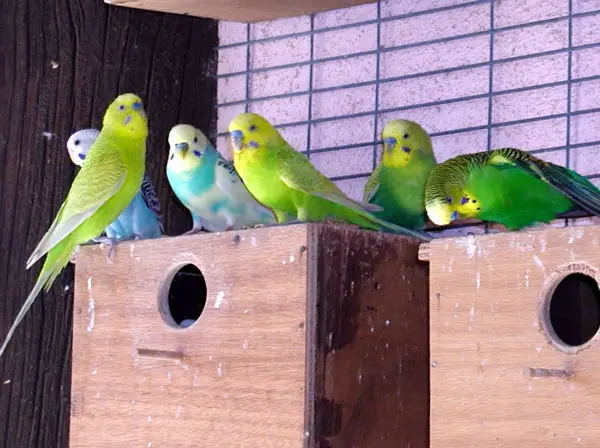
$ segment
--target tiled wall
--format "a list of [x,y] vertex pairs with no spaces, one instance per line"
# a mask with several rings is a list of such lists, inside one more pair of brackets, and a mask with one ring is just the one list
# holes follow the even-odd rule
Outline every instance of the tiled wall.
[[[363,186],[378,159],[380,132],[384,124],[392,118],[408,118],[419,122],[431,133],[438,161],[460,154],[510,145],[533,151],[540,157],[575,169],[600,184],[600,0],[511,0],[481,1],[447,0],[391,0],[309,16],[255,24],[221,22],[218,76],[218,149],[230,158],[225,132],[231,117],[247,109],[261,114],[279,127],[284,137],[299,151],[307,152],[315,165],[354,198],[361,198]],[[484,231],[468,227],[460,233]]]

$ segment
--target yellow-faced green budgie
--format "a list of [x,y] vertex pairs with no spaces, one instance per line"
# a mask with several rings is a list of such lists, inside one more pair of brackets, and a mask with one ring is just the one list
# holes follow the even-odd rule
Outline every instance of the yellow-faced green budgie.
[[509,230],[516,230],[538,223],[547,223],[555,219],[557,215],[577,207],[600,217],[600,191],[588,180],[574,171],[537,158],[524,151],[512,148],[503,148],[491,151],[457,156],[438,165],[433,169],[426,186],[425,196],[426,210],[431,221],[438,225],[446,225],[459,218],[472,218],[501,223]]
[[19,324],[42,289],[48,290],[70,259],[71,255],[77,246],[99,236],[110,223],[116,219],[131,201],[139,190],[143,179],[145,164],[146,140],[148,132],[147,119],[141,99],[133,94],[123,94],[116,98],[109,106],[104,116],[102,129],[87,155],[85,163],[73,181],[71,188],[54,221],[27,261],[27,270],[46,253],[46,259],[36,282],[9,331],[0,349],[1,356]]
[[[160,220],[160,204],[153,185],[148,175],[144,174],[142,185],[140,190],[119,217],[105,229],[105,233],[108,238],[122,241],[130,239],[149,239],[161,237],[164,232]],[[78,166],[82,166],[89,150],[101,131],[94,129],[82,129],[71,135],[67,142],[67,149],[72,162]]]
[[257,202],[247,190],[232,164],[224,159],[200,130],[190,125],[181,124],[173,127],[168,136],[170,148],[166,169],[167,177],[174,192],[179,199],[192,214],[194,228],[186,234],[197,233],[203,229],[211,232],[238,229],[260,225],[272,225],[277,223],[272,212]]
[[373,213],[377,216],[398,225],[412,229],[420,229],[424,227],[426,213],[425,209],[424,192],[427,180],[436,163],[429,134],[418,124],[407,120],[392,120],[383,128],[382,135],[384,148],[381,162],[373,172],[365,186],[363,201],[382,206],[384,211]]
[[251,194],[259,201],[273,210],[280,224],[296,219],[300,221],[323,221],[329,219],[345,221],[365,228],[378,230],[382,229],[427,240],[432,239],[422,232],[410,230],[387,222],[373,215],[371,211],[381,211],[382,207],[353,200],[343,193],[335,184],[316,169],[304,155],[294,150],[268,121],[259,115],[252,113],[244,113],[235,117],[228,126],[234,153],[234,165]]

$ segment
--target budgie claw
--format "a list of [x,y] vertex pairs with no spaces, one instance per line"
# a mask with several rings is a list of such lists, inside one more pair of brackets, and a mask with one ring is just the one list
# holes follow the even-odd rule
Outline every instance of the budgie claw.
[[97,237],[99,238],[94,238],[92,241],[96,243],[109,245],[108,246],[108,253],[106,258],[107,262],[112,263],[112,256],[114,252],[118,240],[116,238],[104,237]]
[[198,234],[199,233],[204,232],[203,228],[193,228],[189,231],[184,233],[183,236],[190,235]]
[[255,229],[266,227],[266,225],[262,223],[260,223],[255,225],[252,227]]
[[80,246],[78,245],[73,252],[71,256],[70,261],[72,264],[76,264],[76,260],[77,254],[78,254],[80,250]]

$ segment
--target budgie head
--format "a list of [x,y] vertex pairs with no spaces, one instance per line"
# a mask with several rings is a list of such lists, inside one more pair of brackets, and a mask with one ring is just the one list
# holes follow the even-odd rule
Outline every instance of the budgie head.
[[170,149],[167,163],[170,169],[177,171],[191,171],[200,165],[203,156],[207,148],[211,147],[209,140],[200,130],[190,125],[184,124],[180,124],[173,127],[170,132],[168,138]]
[[148,127],[147,118],[142,101],[137,95],[128,93],[118,96],[109,106],[104,116],[103,122],[103,126],[120,135],[137,138],[145,138],[148,134]]
[[234,151],[253,150],[267,147],[270,145],[280,145],[283,139],[277,130],[264,118],[258,114],[250,113],[242,113],[233,118],[229,125],[228,129]]
[[428,134],[418,123],[407,120],[392,120],[386,124],[382,132],[382,138],[384,143],[383,160],[384,165],[390,167],[403,167],[409,164],[418,153],[424,153],[432,155],[432,149],[431,140]]
[[460,169],[457,171],[454,161],[450,160],[435,167],[431,172],[425,190],[425,204],[427,215],[432,222],[437,225],[447,225],[460,217],[463,194],[463,174]]
[[82,129],[72,134],[67,141],[67,149],[72,162],[81,167],[90,148],[100,133],[97,129]]

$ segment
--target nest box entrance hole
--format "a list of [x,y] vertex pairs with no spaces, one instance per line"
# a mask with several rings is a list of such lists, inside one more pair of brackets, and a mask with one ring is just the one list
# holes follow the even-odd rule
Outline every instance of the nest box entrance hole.
[[593,339],[600,327],[600,290],[596,280],[590,276],[579,272],[574,272],[561,279],[554,289],[546,298],[547,302],[542,320],[547,331],[555,344],[570,351],[576,348],[581,348]]
[[196,322],[202,313],[205,307],[207,298],[207,288],[205,279],[202,273],[198,267],[192,264],[186,264],[171,274],[167,279],[165,286],[161,292],[159,308],[164,321],[171,327],[181,329],[189,327]]

